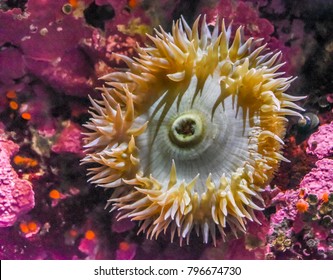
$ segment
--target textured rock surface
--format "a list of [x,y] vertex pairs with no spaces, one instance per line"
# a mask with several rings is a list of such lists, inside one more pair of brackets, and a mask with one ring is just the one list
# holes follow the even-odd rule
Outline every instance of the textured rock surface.
[[332,123],[321,125],[319,128],[317,132],[313,133],[310,137],[308,141],[308,146],[306,150],[308,154],[315,155],[319,159],[323,159],[321,158],[333,156],[333,122],[330,122]]
[[34,200],[34,193],[32,189],[32,185],[28,181],[20,179],[15,171],[12,167],[10,162],[10,158],[14,153],[18,151],[19,146],[11,141],[1,139],[1,130],[0,132],[0,227],[8,227],[13,225],[16,221],[19,216],[27,212],[33,208],[35,203]]
[[81,128],[77,125],[72,123],[69,123],[68,125],[64,127],[59,136],[54,144],[51,148],[52,151],[56,153],[62,153],[66,152],[71,153],[76,153],[82,155],[83,155],[82,148],[83,143],[82,142],[82,132]]

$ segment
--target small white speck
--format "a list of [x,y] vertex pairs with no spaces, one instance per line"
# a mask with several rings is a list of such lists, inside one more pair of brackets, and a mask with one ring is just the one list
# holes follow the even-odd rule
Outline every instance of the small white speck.
[[31,32],[34,33],[38,30],[38,27],[35,25],[31,24],[29,27]]
[[47,28],[43,28],[40,30],[40,34],[43,36],[44,36],[48,33],[48,29]]
[[22,42],[26,40],[30,40],[31,38],[31,36],[24,36],[21,40]]

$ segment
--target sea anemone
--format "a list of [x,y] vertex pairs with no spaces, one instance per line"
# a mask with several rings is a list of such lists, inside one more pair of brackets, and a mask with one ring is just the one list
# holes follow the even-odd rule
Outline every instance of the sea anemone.
[[263,210],[263,200],[260,194],[272,178],[281,160],[287,161],[281,153],[288,115],[302,117],[296,110],[303,109],[292,102],[303,99],[285,93],[293,79],[278,71],[283,65],[280,52],[269,52],[266,45],[261,45],[262,40],[251,38],[244,40],[243,27],[239,27],[233,36],[231,28],[217,22],[214,29],[210,32],[205,19],[198,17],[191,29],[183,18],[173,24],[171,33],[155,29],[155,37],[147,35],[152,43],[144,47],[137,46],[138,57],[131,58],[118,55],[128,66],[128,71],[111,73],[103,77],[105,85],[101,90],[102,100],[91,100],[91,120],[85,126],[91,131],[86,133],[86,156],[82,162],[96,164],[89,168],[90,182],[105,188],[113,188],[113,194],[107,203],[112,205],[111,210],[119,210],[118,219],[127,218],[140,222],[139,232],[146,232],[148,238],[158,237],[161,232],[170,232],[172,241],[177,234],[181,242],[185,239],[188,243],[192,230],[203,234],[203,241],[207,244],[210,234],[215,244],[217,229],[224,239],[227,229],[231,232],[246,231],[246,220],[259,222],[255,216],[255,210]]

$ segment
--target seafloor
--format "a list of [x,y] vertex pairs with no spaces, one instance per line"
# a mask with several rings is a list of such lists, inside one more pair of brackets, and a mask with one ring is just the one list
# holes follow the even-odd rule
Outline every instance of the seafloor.
[[[219,0],[192,1],[188,0],[139,0],[135,1],[117,0],[0,0],[0,259],[333,259],[333,36],[333,0],[327,0]],[[88,108],[90,104],[87,96],[99,97],[99,92],[95,88],[102,85],[99,77],[124,66],[113,53],[135,55],[135,45],[145,43],[145,33],[152,33],[155,26],[162,25],[168,32],[173,21],[182,15],[190,24],[200,14],[206,14],[208,21],[213,21],[216,15],[235,26],[244,25],[245,35],[264,39],[271,49],[281,50],[286,64],[283,71],[297,78],[287,93],[308,96],[298,104],[304,108],[305,123],[291,116],[285,140],[284,155],[292,163],[283,163],[264,193],[266,209],[257,214],[261,224],[249,223],[247,232],[236,237],[228,235],[225,242],[219,237],[216,248],[211,242],[203,245],[201,237],[191,236],[190,244],[180,247],[177,239],[171,244],[169,234],[159,236],[158,240],[149,240],[142,234],[137,235],[138,225],[130,220],[117,221],[104,205],[110,193],[87,183],[85,166],[80,165],[80,159],[84,156],[82,139],[83,125],[89,119]]]

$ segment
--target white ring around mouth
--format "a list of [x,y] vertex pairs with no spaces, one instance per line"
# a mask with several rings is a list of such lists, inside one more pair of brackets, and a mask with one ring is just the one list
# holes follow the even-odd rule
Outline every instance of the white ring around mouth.
[[[222,105],[217,108],[212,117],[212,109],[215,102],[215,97],[219,95],[213,92],[216,90],[220,90],[215,78],[210,76],[207,80],[201,94],[193,101],[197,80],[193,77],[189,87],[183,96],[178,109],[175,101],[163,119],[162,117],[162,108],[156,113],[156,109],[163,98],[163,96],[152,105],[148,114],[140,117],[140,123],[150,121],[146,131],[138,137],[137,142],[141,161],[140,169],[145,176],[153,175],[162,185],[166,186],[169,179],[171,163],[174,159],[180,179],[189,182],[199,174],[198,181],[193,190],[203,193],[206,189],[206,183],[207,177],[211,174],[212,181],[218,185],[223,174],[229,178],[239,167],[243,167],[250,157],[249,154],[249,133],[250,129],[248,120],[245,126],[243,124],[243,116],[241,108],[236,115],[231,96],[226,99],[223,107]],[[168,136],[173,129],[172,125],[176,122],[189,117],[202,125],[201,134],[199,138],[195,139],[195,143],[187,145],[185,140],[182,145],[177,144]],[[259,119],[254,122],[259,125]],[[256,152],[254,148],[251,152]]]

